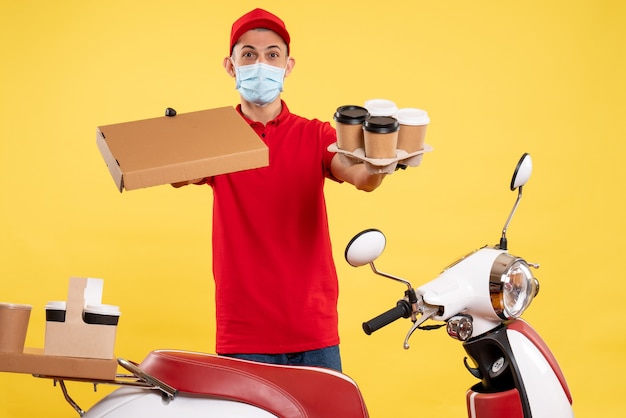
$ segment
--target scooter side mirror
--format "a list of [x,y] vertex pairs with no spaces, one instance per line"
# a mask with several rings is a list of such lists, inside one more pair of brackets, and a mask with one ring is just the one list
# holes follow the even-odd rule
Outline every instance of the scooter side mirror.
[[502,234],[498,248],[503,250],[507,250],[508,246],[506,234],[508,227],[521,199],[523,186],[526,184],[529,179],[532,172],[532,160],[530,154],[524,153],[520,159],[516,167],[511,181],[510,188],[513,191],[518,189],[518,194],[517,199],[502,231]]
[[526,153],[521,157],[518,163],[512,177],[510,188],[512,191],[526,184],[529,179],[532,172],[532,160],[530,154]]
[[372,263],[375,260],[381,255],[385,248],[386,244],[386,239],[384,235],[380,230],[374,229],[367,229],[354,236],[347,245],[345,251],[345,259],[352,267],[357,267]]

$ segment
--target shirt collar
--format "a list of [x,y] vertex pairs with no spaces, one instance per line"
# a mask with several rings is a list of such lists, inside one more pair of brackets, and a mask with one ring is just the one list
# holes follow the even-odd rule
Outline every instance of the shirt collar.
[[[277,117],[267,123],[267,125],[279,125],[282,121],[286,120],[290,113],[290,112],[285,102],[281,98],[281,111]],[[259,122],[254,121],[245,116],[242,112],[240,103],[236,108],[237,112],[244,118],[249,125],[258,124]]]

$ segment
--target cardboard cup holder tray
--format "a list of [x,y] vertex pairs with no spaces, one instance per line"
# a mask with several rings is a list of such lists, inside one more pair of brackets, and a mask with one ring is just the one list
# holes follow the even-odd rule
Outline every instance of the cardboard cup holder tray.
[[396,149],[396,158],[379,159],[369,158],[365,156],[365,152],[363,148],[358,148],[352,152],[341,149],[337,146],[337,142],[328,146],[329,151],[339,154],[341,161],[344,165],[349,166],[360,163],[364,163],[369,173],[374,174],[391,174],[398,168],[415,167],[419,166],[422,161],[424,153],[433,151],[433,147],[427,144],[424,145],[424,149],[410,153],[400,149]]
[[85,323],[82,316],[84,307],[88,302],[101,303],[103,279],[81,278],[71,278],[68,293],[66,319],[62,322],[46,321],[46,330],[44,348],[24,348],[23,352],[0,352],[0,372],[26,373],[41,376],[52,376],[62,378],[94,379],[107,381],[115,380],[118,362],[114,354],[114,348],[117,326]]

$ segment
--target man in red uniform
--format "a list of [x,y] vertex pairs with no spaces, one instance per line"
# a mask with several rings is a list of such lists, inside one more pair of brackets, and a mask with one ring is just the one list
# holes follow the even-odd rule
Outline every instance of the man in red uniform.
[[217,354],[270,363],[317,366],[341,370],[337,310],[338,282],[332,254],[323,189],[325,179],[349,183],[361,190],[372,191],[381,184],[384,174],[370,175],[362,163],[344,167],[337,155],[328,151],[327,147],[336,141],[336,132],[328,122],[306,119],[291,113],[280,97],[284,80],[293,70],[296,61],[289,55],[290,36],[282,20],[265,10],[255,9],[239,18],[232,26],[229,55],[224,60],[224,69],[234,79],[242,100],[237,110],[269,147],[269,166],[173,185],[177,187],[190,183],[211,185],[214,195],[213,220],[213,271],[216,289]]

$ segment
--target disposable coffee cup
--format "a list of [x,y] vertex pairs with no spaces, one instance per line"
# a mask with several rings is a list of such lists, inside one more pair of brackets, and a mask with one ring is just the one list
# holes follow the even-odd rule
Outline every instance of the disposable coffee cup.
[[32,306],[19,304],[5,303],[0,303],[0,352],[19,353],[23,353]]
[[361,106],[349,105],[338,107],[334,115],[334,119],[336,123],[337,143],[338,148],[349,152],[353,152],[358,148],[364,148],[364,143],[363,124],[369,115],[367,109]]
[[86,305],[83,314],[83,319],[85,323],[90,324],[111,325],[115,326],[118,325],[120,315],[121,315],[119,307],[114,305],[93,304],[91,305]]
[[365,156],[369,158],[382,159],[395,158],[397,145],[399,126],[398,120],[392,117],[384,116],[375,116],[367,119],[363,125],[364,134]]
[[371,116],[385,116],[394,117],[398,109],[397,105],[393,101],[385,99],[370,99],[363,104]]
[[396,117],[401,125],[398,134],[398,141],[397,148],[406,151],[408,154],[424,149],[424,144],[426,133],[426,129],[430,121],[427,113],[425,110],[414,108],[404,108],[398,110]]
[[46,314],[46,321],[53,322],[65,322],[66,316],[66,301],[51,301],[46,304],[45,308]]

